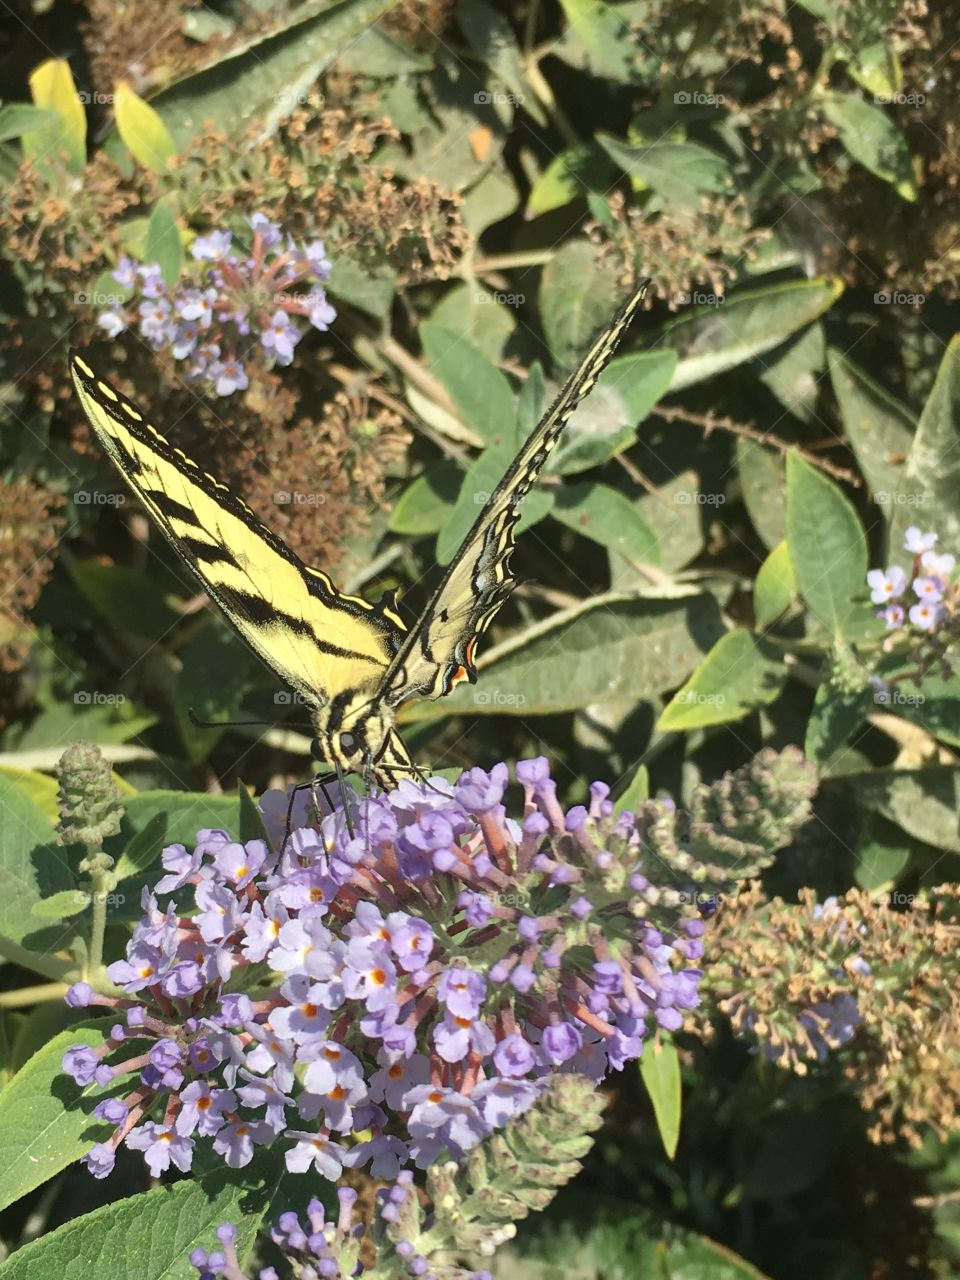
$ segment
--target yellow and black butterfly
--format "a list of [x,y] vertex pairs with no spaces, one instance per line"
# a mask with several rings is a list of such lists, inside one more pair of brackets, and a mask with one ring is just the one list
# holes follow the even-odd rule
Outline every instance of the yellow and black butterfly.
[[627,300],[598,338],[523,446],[465,538],[420,617],[409,630],[387,595],[377,605],[337,589],[326,574],[303,563],[239,498],[164,437],[138,408],[98,375],[79,352],[70,351],[71,372],[81,404],[102,445],[173,546],[241,637],[308,705],[323,758],[338,770],[368,772],[381,788],[393,788],[399,779],[419,775],[395,727],[396,709],[410,698],[439,698],[463,680],[476,681],[475,647],[515,584],[508,567],[521,500],[533,486],[573,410],[593,388],[637,310],[648,284],[645,280]]

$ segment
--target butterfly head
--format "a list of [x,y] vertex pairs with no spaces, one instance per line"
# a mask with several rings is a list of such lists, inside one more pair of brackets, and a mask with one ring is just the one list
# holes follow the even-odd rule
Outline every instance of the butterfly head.
[[314,714],[314,724],[321,756],[329,765],[338,766],[344,772],[363,773],[380,759],[393,728],[392,717],[387,709],[372,703],[369,694],[358,694],[336,697]]

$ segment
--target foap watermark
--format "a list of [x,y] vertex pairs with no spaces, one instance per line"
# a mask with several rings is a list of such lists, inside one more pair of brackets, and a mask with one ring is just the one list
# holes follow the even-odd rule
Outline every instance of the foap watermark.
[[718,892],[709,893],[701,892],[695,889],[677,891],[675,896],[678,904],[695,906],[702,913],[713,915],[719,908],[725,895]]
[[[496,491],[479,490],[474,492],[473,498],[475,506],[485,506],[491,501]],[[531,496],[531,492],[517,497],[512,500],[513,505],[520,507]]]
[[284,89],[276,92],[273,96],[273,101],[275,105],[289,110],[293,110],[300,107],[309,107],[315,109],[322,109],[325,104],[325,96],[318,91],[300,92],[290,89]]
[[689,305],[718,307],[727,301],[724,294],[696,290],[691,292],[681,291],[674,295],[674,305]]
[[118,706],[126,703],[126,696],[121,693],[108,693],[96,690],[77,690],[73,696],[74,704],[80,706]]
[[481,305],[486,304],[498,304],[516,308],[524,305],[526,299],[523,293],[510,293],[499,291],[491,291],[481,290],[474,294],[474,302]]
[[673,501],[675,505],[707,505],[720,506],[725,504],[726,498],[724,494],[718,493],[709,493],[697,491],[682,490],[674,494]]
[[873,700],[876,705],[893,706],[918,707],[925,703],[926,697],[921,693],[900,688],[896,686],[875,688]]
[[295,705],[296,706],[311,705],[306,697],[297,691],[279,690],[273,696],[274,705],[281,706]]
[[276,505],[290,505],[323,506],[326,501],[326,495],[322,493],[309,493],[301,491],[274,491],[273,500]]
[[913,506],[918,507],[926,504],[929,495],[918,493],[904,492],[899,491],[877,491],[873,498],[875,504],[885,506]]
[[77,93],[77,100],[84,105],[113,106],[116,100],[114,94],[97,91],[81,91]]
[[95,291],[76,291],[73,296],[75,305],[97,307],[118,307],[125,303],[126,296],[119,293],[103,293]]
[[127,496],[123,493],[81,490],[73,492],[72,499],[76,505],[111,506],[123,506],[127,500]]
[[899,290],[891,291],[879,291],[874,294],[873,300],[875,305],[889,305],[918,307],[924,305],[927,296],[922,293],[907,292]]
[[506,105],[521,106],[525,101],[525,95],[507,93],[496,91],[481,90],[473,95],[473,102],[478,105]]
[[678,704],[704,706],[724,706],[727,700],[726,695],[719,693],[706,694],[693,689],[679,691],[675,696],[675,700]]
[[674,93],[673,100],[675,105],[690,106],[723,106],[727,100],[723,94],[715,93],[705,93],[701,91],[681,90]]
[[526,697],[521,693],[508,692],[497,689],[492,691],[484,690],[475,692],[473,697],[474,704],[478,706],[511,707],[522,707],[526,702]]
[[875,94],[873,100],[876,105],[896,105],[919,106],[925,104],[927,99],[924,93],[913,93],[895,92],[887,94]]

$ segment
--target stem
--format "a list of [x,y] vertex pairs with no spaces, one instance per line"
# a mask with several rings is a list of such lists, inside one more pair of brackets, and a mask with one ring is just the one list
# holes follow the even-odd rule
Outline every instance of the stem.
[[70,988],[70,984],[61,982],[52,982],[15,989],[0,993],[0,1009],[12,1009],[36,1004],[42,1002],[61,1001]]
[[580,145],[580,140],[575,130],[557,103],[552,90],[540,69],[537,55],[531,54],[524,61],[524,70],[529,84],[551,118],[557,130],[562,135],[568,147],[576,147]]

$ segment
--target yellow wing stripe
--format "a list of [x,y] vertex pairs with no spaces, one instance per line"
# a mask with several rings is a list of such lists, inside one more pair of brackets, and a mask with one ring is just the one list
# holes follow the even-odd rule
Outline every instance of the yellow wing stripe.
[[77,355],[71,361],[75,385],[85,412],[102,445],[178,553],[242,637],[267,664],[311,702],[318,705],[346,691],[372,689],[378,686],[399,643],[400,627],[365,600],[339,592],[325,573],[305,565],[224,485],[171,443]]

